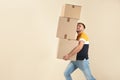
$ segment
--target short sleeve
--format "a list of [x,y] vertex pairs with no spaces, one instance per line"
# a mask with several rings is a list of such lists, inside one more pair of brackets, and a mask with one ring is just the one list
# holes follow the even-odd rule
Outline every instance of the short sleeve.
[[84,33],[80,33],[82,34],[78,35],[77,40],[80,41],[84,41],[85,43],[85,44],[89,42],[88,40],[88,36]]

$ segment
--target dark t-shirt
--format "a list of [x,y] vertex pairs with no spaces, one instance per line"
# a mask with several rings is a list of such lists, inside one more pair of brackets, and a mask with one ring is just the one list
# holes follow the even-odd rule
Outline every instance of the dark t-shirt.
[[88,37],[86,33],[82,32],[82,33],[78,35],[76,40],[80,41],[84,41],[85,42],[83,47],[77,54],[76,60],[81,60],[88,59],[88,53],[89,45],[89,41]]

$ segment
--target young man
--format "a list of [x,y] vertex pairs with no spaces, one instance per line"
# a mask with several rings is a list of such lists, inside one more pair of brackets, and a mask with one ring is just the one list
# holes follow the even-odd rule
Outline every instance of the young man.
[[96,80],[92,75],[89,67],[88,56],[89,42],[88,37],[85,33],[84,31],[85,27],[86,26],[82,23],[78,23],[77,26],[77,27],[76,31],[78,35],[76,40],[80,41],[79,42],[77,46],[69,53],[62,58],[65,60],[69,60],[69,58],[75,54],[77,54],[76,61],[71,61],[68,65],[64,73],[64,75],[66,79],[67,80],[72,80],[71,73],[78,68],[82,71],[86,78],[86,80]]

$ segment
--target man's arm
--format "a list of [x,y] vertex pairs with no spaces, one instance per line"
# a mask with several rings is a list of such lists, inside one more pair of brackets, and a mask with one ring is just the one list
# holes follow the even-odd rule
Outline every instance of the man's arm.
[[76,54],[82,49],[84,45],[84,41],[81,40],[77,46],[69,53],[63,57],[64,60],[68,60],[69,58],[75,54]]

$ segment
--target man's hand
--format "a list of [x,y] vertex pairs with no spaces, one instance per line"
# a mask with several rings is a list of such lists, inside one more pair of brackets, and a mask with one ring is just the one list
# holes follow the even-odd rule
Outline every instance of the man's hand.
[[68,54],[64,56],[63,59],[65,60],[69,60],[69,58],[70,58]]

